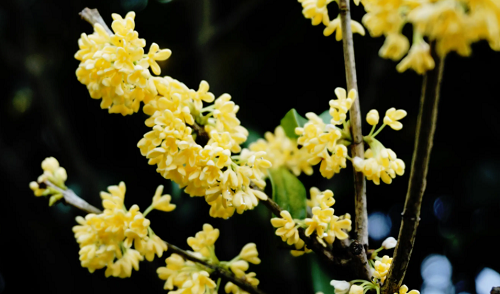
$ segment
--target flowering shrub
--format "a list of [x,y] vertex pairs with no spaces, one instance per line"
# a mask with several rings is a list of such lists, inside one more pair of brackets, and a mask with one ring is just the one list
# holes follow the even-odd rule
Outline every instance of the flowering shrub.
[[[413,246],[414,234],[418,221],[430,147],[425,150],[416,149],[414,160],[421,165],[412,167],[416,180],[411,179],[407,202],[415,208],[411,221],[417,224],[408,230],[403,222],[399,238],[407,242],[403,245],[390,237],[377,249],[370,249],[367,240],[365,181],[390,184],[405,173],[406,165],[393,150],[384,146],[376,137],[386,126],[397,131],[403,128],[401,121],[407,114],[405,110],[393,108],[387,110],[378,129],[380,118],[378,111],[372,108],[366,115],[366,122],[373,127],[366,136],[361,133],[359,100],[352,54],[352,33],[365,34],[364,27],[349,18],[349,3],[337,1],[340,11],[336,19],[330,20],[327,5],[334,1],[301,0],[304,17],[312,20],[312,25],[325,24],[324,35],[329,36],[336,30],[336,39],[344,41],[348,88],[334,88],[335,98],[329,101],[329,109],[319,114],[309,112],[302,118],[294,108],[287,113],[275,130],[245,147],[249,133],[237,117],[239,108],[228,93],[215,97],[206,81],[200,81],[197,91],[169,76],[162,76],[159,62],[170,58],[172,52],[153,43],[145,54],[146,42],[135,29],[135,12],[129,12],[124,18],[114,13],[111,30],[98,22],[93,22],[94,31],[91,35],[82,34],[78,41],[79,49],[75,56],[80,62],[76,74],[79,81],[86,86],[91,98],[101,99],[101,107],[111,113],[131,115],[142,109],[148,131],[137,144],[140,152],[162,177],[175,183],[192,197],[205,197],[211,217],[227,219],[264,204],[276,215],[269,221],[294,257],[313,252],[340,268],[352,268],[356,274],[348,281],[331,280],[335,293],[397,292],[404,294],[410,289],[401,283],[405,272],[394,264],[408,264],[409,253],[402,257],[378,256],[379,251],[395,248],[396,252],[406,252],[404,246]],[[144,259],[149,261],[169,250],[174,252],[166,259],[166,266],[157,269],[159,278],[166,281],[163,287],[171,293],[219,293],[222,278],[227,280],[223,290],[228,294],[260,293],[255,272],[246,273],[250,263],[261,263],[255,244],[250,242],[231,261],[220,261],[214,250],[220,232],[209,224],[186,241],[193,251],[185,251],[154,234],[147,216],[154,209],[168,212],[174,210],[170,195],[163,195],[163,185],[157,188],[150,206],[142,213],[137,205],[126,207],[124,203],[126,189],[123,182],[101,193],[103,211],[69,196],[72,192],[65,185],[67,173],[52,156],[42,162],[43,175],[29,185],[36,196],[49,196],[49,206],[63,200],[89,213],[84,217],[78,217],[73,230],[78,244],[81,264],[91,272],[105,268],[105,276],[128,278]],[[382,57],[399,60],[408,54],[397,66],[399,72],[411,68],[421,75],[429,71],[437,72],[437,80],[424,81],[439,90],[442,59],[451,51],[470,56],[470,43],[485,39],[495,51],[500,48],[500,6],[486,1],[473,2],[449,0],[413,3],[401,1],[361,1],[367,12],[362,21],[372,37],[383,35],[387,38],[379,53]],[[322,178],[330,179],[351,164],[353,168],[356,188],[354,220],[349,213],[335,213],[333,206],[336,202],[333,191],[311,187],[308,199],[305,187],[297,177],[302,174],[312,175],[317,164]],[[432,145],[437,99],[430,107],[422,104],[417,140],[430,140],[427,146]],[[405,23],[413,24],[413,46],[401,32]],[[421,187],[418,193],[410,192],[411,184]],[[430,133],[429,137],[419,138],[421,130],[424,135]],[[429,125],[421,121],[431,116]],[[340,253],[340,262],[332,253]]]

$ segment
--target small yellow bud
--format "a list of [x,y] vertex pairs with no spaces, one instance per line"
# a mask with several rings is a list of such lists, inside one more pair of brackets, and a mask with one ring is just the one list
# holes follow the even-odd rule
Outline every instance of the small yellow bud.
[[369,111],[366,117],[367,122],[371,125],[377,125],[379,121],[379,114],[377,110],[373,109]]
[[364,292],[364,291],[363,287],[356,285],[352,285],[349,291],[349,294],[363,294]]

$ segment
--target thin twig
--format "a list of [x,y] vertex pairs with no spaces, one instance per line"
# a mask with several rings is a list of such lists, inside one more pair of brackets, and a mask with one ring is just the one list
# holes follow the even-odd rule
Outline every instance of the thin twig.
[[106,31],[109,35],[113,35],[113,33],[109,28],[99,13],[97,9],[84,8],[79,14],[81,18],[88,22],[93,26],[97,23],[99,23]]
[[[243,278],[238,278],[232,273],[227,270],[216,265],[214,265],[202,259],[200,259],[190,252],[185,251],[174,245],[165,241],[164,241],[168,248],[168,250],[194,262],[198,263],[212,270],[215,275],[222,277],[230,281],[242,289],[253,294],[266,294],[249,283]],[[63,190],[58,187],[49,181],[44,181],[45,184],[55,189],[62,194],[66,203],[75,207],[87,213],[102,213],[102,211],[95,207],[89,204],[69,189]]]
[[[353,37],[351,27],[351,20],[349,2],[348,0],[340,0],[339,3],[343,41],[343,47],[346,77],[348,91],[355,89],[359,96],[354,101],[350,111],[350,124],[353,141],[351,145],[352,158],[357,157],[364,158],[364,145],[361,125],[362,121],[361,117],[359,91],[358,91],[353,42]],[[365,178],[362,172],[358,172],[353,169],[354,175],[355,201],[355,218],[354,225],[357,242],[363,246],[363,252],[356,256],[359,262],[359,270],[360,278],[370,280],[370,268],[367,260],[368,240],[367,211],[366,188],[366,183]]]
[[415,145],[408,188],[397,245],[395,249],[392,263],[385,283],[382,289],[382,293],[393,293],[397,292],[403,281],[411,255],[415,241],[416,233],[420,218],[420,212],[423,195],[426,187],[426,178],[428,170],[428,164],[433,143],[433,139],[436,126],[440,87],[444,65],[444,60],[437,55],[435,51],[435,44],[431,42],[431,52],[432,56],[435,61],[435,68],[427,73],[424,78],[423,82],[419,113],[416,130]]
[[48,186],[62,194],[64,198],[63,198],[66,204],[73,206],[85,212],[90,213],[97,213],[95,214],[101,213],[101,210],[91,205],[81,198],[79,197],[70,189],[63,190],[51,182],[47,180],[46,179],[43,183]]

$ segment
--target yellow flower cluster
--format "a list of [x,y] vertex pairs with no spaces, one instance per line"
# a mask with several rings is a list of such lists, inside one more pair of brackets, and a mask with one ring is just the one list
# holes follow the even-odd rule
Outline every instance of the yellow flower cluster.
[[123,278],[131,276],[132,267],[138,271],[138,263],[145,258],[151,262],[156,254],[160,258],[168,246],[150,229],[150,221],[144,216],[153,209],[168,211],[174,210],[175,206],[170,203],[170,195],[161,195],[163,187],[159,187],[156,192],[151,206],[143,215],[139,210],[138,206],[134,205],[127,210],[124,204],[126,188],[124,183],[120,182],[118,186],[108,186],[109,193],[101,192],[102,203],[104,208],[103,212],[99,214],[88,214],[85,218],[78,216],[76,219],[79,225],[73,227],[76,239],[80,246],[79,254],[82,267],[86,267],[91,273],[98,269],[106,267],[105,275]]
[[272,163],[273,168],[278,168],[282,166],[286,166],[290,170],[298,177],[302,172],[310,176],[313,172],[312,166],[309,164],[308,160],[310,156],[305,148],[298,149],[297,140],[288,138],[285,133],[282,127],[278,126],[275,130],[274,134],[270,132],[266,132],[264,139],[258,139],[255,143],[250,144],[249,149],[254,152],[265,151],[266,155],[263,157]]
[[320,171],[323,177],[330,179],[335,173],[339,173],[341,168],[346,168],[347,149],[345,145],[339,142],[340,139],[346,139],[351,136],[335,126],[345,124],[346,115],[357,95],[356,90],[350,90],[348,97],[345,90],[341,88],[336,88],[335,93],[338,99],[330,100],[330,114],[332,117],[330,124],[326,124],[320,117],[313,113],[307,113],[306,116],[309,120],[303,127],[297,127],[295,130],[296,134],[300,136],[297,141],[309,154],[308,164],[315,165],[321,162]]
[[124,19],[117,14],[112,14],[113,19],[112,27],[114,34],[110,36],[100,24],[94,24],[94,33],[90,35],[82,34],[78,42],[80,50],[75,54],[75,58],[81,62],[76,72],[79,81],[87,86],[91,97],[95,99],[102,99],[101,108],[108,109],[110,113],[119,113],[126,115],[138,112],[141,101],[146,102],[154,98],[157,93],[149,68],[150,66],[154,74],[159,75],[161,71],[157,61],[165,60],[170,57],[171,51],[167,49],[160,50],[158,45],[154,43],[150,46],[149,51],[146,55],[143,48],[147,45],[145,40],[138,37],[138,32],[134,30],[134,24],[135,12],[129,12]]
[[[81,62],[77,71],[78,80],[86,85],[92,98],[102,98],[101,108],[109,108],[109,113],[131,114],[138,111],[141,101],[144,102],[143,112],[149,116],[144,123],[153,129],[144,135],[138,144],[142,155],[149,159],[149,164],[157,166],[157,171],[167,179],[175,181],[191,196],[203,196],[211,206],[210,215],[214,217],[228,218],[236,212],[241,213],[246,210],[252,209],[258,204],[258,200],[266,200],[267,196],[262,192],[251,187],[265,188],[264,171],[272,165],[264,157],[266,152],[255,152],[242,149],[240,145],[246,141],[249,132],[240,123],[236,116],[239,108],[231,99],[230,95],[224,94],[217,98],[209,91],[209,84],[205,81],[201,82],[198,90],[189,89],[185,84],[170,77],[153,77],[149,71],[150,67],[154,74],[160,74],[160,68],[156,61],[167,59],[171,54],[169,49],[160,50],[157,44],[153,43],[148,54],[144,54],[145,40],[138,37],[134,22],[135,12],[129,12],[124,19],[117,14],[113,14],[113,35],[108,35],[103,27],[98,24],[94,26],[95,32],[88,36],[83,34],[79,41],[80,50],[74,55]],[[203,102],[214,102],[213,105],[203,108]]]
[[348,237],[346,231],[348,232],[352,229],[351,225],[352,225],[349,214],[339,217],[334,215],[334,209],[330,207],[333,206],[335,202],[332,190],[326,190],[322,192],[314,187],[310,189],[310,194],[311,200],[308,201],[308,206],[312,208],[312,218],[306,218],[304,222],[308,226],[305,232],[306,236],[309,236],[316,231],[318,241],[324,244],[325,240],[328,244],[332,244],[336,238],[342,240]]
[[413,44],[406,58],[397,66],[397,70],[402,72],[410,68],[421,74],[426,71],[434,68],[434,63],[429,51],[429,46],[422,37],[426,37],[431,41],[436,41],[436,52],[443,57],[452,50],[463,56],[469,56],[471,52],[471,44],[480,40],[487,40],[493,50],[500,50],[500,5],[494,1],[484,0],[475,1],[465,0],[412,1],[394,0],[361,0],[367,12],[362,21],[374,38],[383,35],[387,38],[379,53],[383,57],[398,61],[407,53],[410,46],[408,40],[402,33],[403,26],[407,23],[411,23],[414,29]]
[[369,135],[364,137],[364,141],[371,147],[365,151],[364,158],[356,157],[353,160],[353,165],[356,171],[363,172],[367,179],[372,181],[379,186],[381,178],[385,184],[391,184],[396,175],[402,176],[404,174],[405,164],[401,159],[398,159],[396,153],[392,150],[384,147],[381,142],[375,139],[375,136],[387,125],[395,130],[399,130],[403,127],[399,120],[405,117],[407,113],[403,110],[397,110],[394,108],[390,108],[386,113],[383,120],[383,125],[374,133],[373,133],[379,121],[379,114],[375,109],[368,112],[366,119],[369,124],[373,126]]
[[[335,0],[298,0],[299,3],[301,3],[303,8],[302,13],[306,19],[311,19],[313,27],[321,23],[326,26],[323,32],[324,36],[329,36],[336,31],[336,40],[338,41],[342,40],[342,31],[341,27],[340,14],[333,20],[330,20],[327,5]],[[351,24],[351,29],[353,33],[358,33],[363,36],[365,35],[365,31],[362,25],[352,19]],[[355,1],[356,5],[358,5],[360,1]]]
[[[157,171],[164,177],[178,183],[181,188],[185,187],[185,192],[192,196],[203,196],[211,207],[210,212],[211,217],[229,218],[236,212],[240,213],[253,208],[258,204],[258,200],[266,200],[267,196],[262,192],[251,187],[252,183],[261,189],[265,188],[265,170],[272,165],[265,157],[265,152],[256,152],[241,148],[240,144],[246,141],[248,134],[247,130],[241,126],[236,114],[239,108],[231,99],[230,95],[224,94],[217,98],[212,106],[202,108],[202,101],[213,101],[213,94],[208,92],[208,83],[202,80],[198,91],[191,90],[182,83],[169,77],[154,80],[159,95],[144,106],[144,112],[150,116],[146,121],[146,125],[153,128],[137,143],[142,155],[149,159],[149,164],[157,166]],[[195,119],[203,123],[207,135],[206,142],[200,142],[200,132],[193,134]],[[240,151],[240,155],[231,155]]]
[[37,181],[30,182],[29,186],[31,190],[33,190],[35,196],[50,196],[49,201],[49,206],[51,206],[59,200],[63,198],[63,195],[57,190],[52,187],[48,186],[48,182],[63,190],[66,190],[65,182],[67,179],[67,175],[66,170],[62,167],[60,167],[58,160],[53,157],[49,157],[43,160],[41,165],[43,170],[43,174],[38,177]]
[[[168,292],[172,294],[205,293],[216,293],[216,283],[209,276],[213,270],[202,265],[188,260],[184,260],[180,255],[173,254],[166,259],[166,267],[161,267],[156,270],[161,280],[166,280],[164,287],[167,290],[177,290]],[[201,259],[205,259],[212,264],[217,265],[234,273],[236,277],[244,280],[254,286],[259,285],[259,280],[255,278],[255,272],[245,273],[249,267],[249,262],[255,264],[260,264],[255,243],[250,243],[244,246],[239,255],[228,262],[218,260],[215,254],[215,248],[214,244],[219,236],[219,230],[213,228],[210,224],[205,224],[202,231],[197,233],[194,237],[189,237],[187,241],[189,246],[195,251],[194,255]],[[225,286],[226,293],[241,294],[247,293],[229,281]]]
[[374,266],[374,270],[372,274],[373,276],[373,281],[379,284],[383,284],[385,280],[393,259],[386,255],[383,256],[383,257],[378,260],[376,260]]
[[335,203],[332,190],[326,190],[322,192],[318,189],[314,187],[310,189],[311,199],[307,201],[307,205],[312,208],[312,218],[307,218],[304,220],[293,219],[288,211],[284,210],[280,213],[281,218],[272,218],[271,223],[276,229],[276,235],[281,237],[283,242],[287,242],[288,245],[295,245],[295,250],[291,250],[294,256],[298,256],[311,251],[304,246],[304,241],[300,239],[298,231],[299,227],[305,228],[305,235],[309,236],[316,232],[316,237],[320,243],[326,246],[325,240],[328,244],[332,244],[336,238],[342,240],[348,237],[348,233],[351,229],[351,222],[349,213],[340,217],[334,215],[334,209],[330,207]]

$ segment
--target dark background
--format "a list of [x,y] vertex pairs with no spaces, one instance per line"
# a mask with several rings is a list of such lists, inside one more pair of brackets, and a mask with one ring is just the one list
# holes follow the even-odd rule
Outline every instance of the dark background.
[[[165,293],[155,271],[169,254],[152,262],[143,261],[130,279],[104,278],[104,269],[91,274],[78,263],[78,247],[71,229],[76,223],[74,219],[81,212],[61,204],[49,208],[47,199],[34,197],[27,184],[41,174],[40,162],[46,157],[55,156],[68,172],[67,184],[90,203],[100,206],[99,192],[124,180],[127,185],[126,206],[137,203],[143,210],[149,205],[157,185],[164,184],[178,208],[170,213],[154,212],[148,216],[154,229],[163,239],[187,249],[186,239],[198,232],[206,221],[222,231],[215,249],[220,260],[230,260],[247,242],[255,242],[263,262],[250,267],[261,281],[261,288],[268,293],[314,293],[312,276],[317,277],[314,254],[293,259],[270,225],[270,213],[262,206],[226,221],[208,217],[208,206],[203,199],[189,198],[160,176],[140,153],[136,144],[148,130],[142,113],[124,117],[100,109],[99,101],[91,99],[86,88],[77,81],[75,74],[78,63],[73,57],[78,48],[77,41],[82,32],[92,33],[91,26],[80,19],[77,13],[86,7],[98,8],[109,25],[113,11],[123,16],[130,10],[136,11],[136,29],[149,45],[154,42],[173,51],[172,57],[162,64],[162,75],[169,75],[196,89],[203,78],[210,83],[210,90],[217,96],[229,92],[240,107],[238,117],[251,132],[250,141],[275,128],[284,114],[293,106],[302,114],[311,111],[319,113],[327,108],[335,87],[346,87],[341,43],[322,35],[323,26],[314,27],[302,16],[300,3],[293,1],[176,0],[172,1],[144,0],[74,1],[1,0],[0,5],[0,77],[2,88],[0,99],[0,175],[2,191],[0,199],[0,293],[24,293],[30,291],[53,293],[130,293],[134,291]],[[500,54],[493,52],[485,41],[473,45],[473,56],[464,58],[451,53],[446,60],[439,117],[416,244],[405,282],[411,288],[422,289],[424,293],[475,293],[475,277],[486,267],[500,272],[498,245],[500,214],[500,159],[496,142],[500,132],[497,107]],[[355,35],[354,39],[362,113],[376,107],[382,115],[391,107],[408,110],[402,131],[384,130],[378,138],[407,163],[407,173],[389,185],[368,183],[369,214],[379,230],[371,230],[371,248],[378,248],[383,238],[397,235],[408,180],[422,77],[412,72],[400,74],[395,71],[396,63],[377,57],[383,39]],[[352,171],[349,167],[330,181],[321,178],[316,167],[314,178],[301,177],[307,188],[313,186],[334,191],[337,202],[334,207],[337,214],[353,213]],[[352,19],[360,21],[364,10],[355,6]],[[429,265],[421,266],[423,260],[431,254],[438,254]],[[330,4],[332,17],[337,13],[335,4]],[[329,280],[336,274],[325,271]],[[412,30],[407,26],[404,31],[409,36]],[[370,130],[365,122],[365,134]],[[333,287],[324,291],[332,294]],[[445,266],[448,259],[452,267]]]

